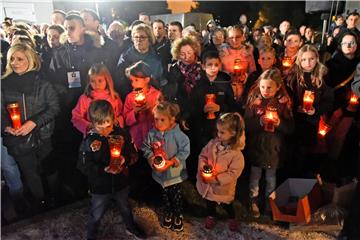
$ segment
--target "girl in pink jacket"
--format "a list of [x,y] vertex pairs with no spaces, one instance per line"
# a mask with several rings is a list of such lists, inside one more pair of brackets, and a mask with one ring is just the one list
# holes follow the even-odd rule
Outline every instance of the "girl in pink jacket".
[[110,72],[104,64],[97,63],[92,66],[89,70],[88,74],[89,78],[84,94],[80,96],[76,106],[72,111],[72,122],[75,128],[79,130],[86,137],[87,130],[90,129],[90,122],[88,113],[88,109],[92,101],[97,100],[106,100],[111,103],[114,110],[115,116],[115,125],[120,126],[122,129],[124,126],[124,120],[122,114],[123,104],[121,99],[115,91],[113,81]]
[[141,146],[148,133],[153,127],[154,123],[154,119],[152,111],[155,106],[158,102],[159,96],[161,95],[160,91],[156,89],[150,85],[151,75],[151,71],[150,67],[144,61],[139,61],[126,69],[126,74],[131,81],[131,84],[134,90],[126,96],[124,110],[124,114],[125,122],[126,126],[129,126],[132,139],[137,149],[141,149]]
[[223,205],[229,216],[229,229],[232,231],[237,231],[237,223],[235,219],[235,212],[232,203],[235,197],[235,193],[236,183],[244,168],[244,158],[241,150],[243,150],[245,145],[244,122],[239,113],[226,113],[217,120],[217,138],[211,140],[203,149],[199,157],[197,180],[196,187],[201,196],[206,199],[208,214],[205,224],[205,228],[211,229],[215,226],[216,204]]

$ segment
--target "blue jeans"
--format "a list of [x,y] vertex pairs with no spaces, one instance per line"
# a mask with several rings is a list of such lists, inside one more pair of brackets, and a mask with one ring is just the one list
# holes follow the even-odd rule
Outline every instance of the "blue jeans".
[[8,154],[7,148],[2,144],[2,137],[1,139],[1,169],[7,185],[8,186],[10,195],[13,196],[22,194],[23,190],[23,184],[22,184],[20,172],[18,166],[16,162],[12,156]]
[[[251,168],[251,172],[249,185],[250,193],[250,198],[255,198],[259,196],[259,182],[261,178],[263,169],[258,167],[252,166]],[[265,196],[267,197],[275,190],[276,184],[276,170],[275,168],[272,168],[268,169],[264,169],[265,171],[266,179]]]
[[111,199],[115,200],[120,210],[121,215],[126,226],[126,228],[131,228],[134,224],[132,212],[128,203],[128,196],[129,188],[127,187],[115,193],[111,194],[92,194],[91,203],[88,222],[86,227],[87,233],[87,239],[96,239],[97,231],[101,220],[108,206]]

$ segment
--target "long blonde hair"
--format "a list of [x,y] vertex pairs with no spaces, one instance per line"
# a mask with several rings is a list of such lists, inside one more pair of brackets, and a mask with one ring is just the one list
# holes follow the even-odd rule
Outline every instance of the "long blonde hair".
[[291,72],[288,76],[296,76],[301,86],[305,86],[304,72],[301,66],[301,61],[302,55],[306,52],[310,51],[314,53],[317,59],[317,62],[314,68],[311,73],[311,82],[313,86],[317,88],[321,88],[324,82],[323,78],[325,74],[326,75],[327,71],[327,67],[320,62],[318,52],[315,46],[307,44],[300,48],[298,52],[296,60],[294,66],[291,70]]
[[14,45],[9,48],[7,55],[7,63],[5,72],[2,78],[6,78],[8,76],[13,73],[13,69],[11,66],[11,57],[12,57],[14,53],[19,51],[25,54],[26,57],[29,63],[29,65],[26,71],[24,72],[26,73],[30,71],[39,71],[41,67],[41,62],[40,58],[33,48],[26,44],[20,43]]
[[105,65],[100,63],[95,63],[97,64],[92,65],[88,72],[88,82],[85,88],[85,95],[91,98],[92,98],[92,90],[93,90],[90,83],[91,78],[95,76],[102,76],[105,78],[106,84],[106,91],[107,89],[112,99],[114,99],[114,100],[118,98],[118,93],[115,91],[113,82],[112,77],[108,69]]
[[230,141],[230,145],[233,150],[239,149],[242,150],[245,148],[245,123],[242,117],[239,113],[233,112],[229,113],[226,113],[220,116],[217,121],[217,124],[222,125],[226,125],[228,130],[233,132],[234,130],[235,134]]

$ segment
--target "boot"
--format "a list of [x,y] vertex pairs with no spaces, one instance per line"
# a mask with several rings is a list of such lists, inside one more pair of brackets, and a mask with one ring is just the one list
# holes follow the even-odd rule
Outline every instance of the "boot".
[[251,215],[255,218],[259,218],[260,216],[260,211],[258,205],[258,197],[254,197],[250,198],[250,209]]

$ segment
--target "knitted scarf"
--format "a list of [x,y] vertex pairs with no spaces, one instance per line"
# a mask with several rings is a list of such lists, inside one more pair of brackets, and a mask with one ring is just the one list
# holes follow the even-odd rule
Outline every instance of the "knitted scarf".
[[185,78],[184,86],[186,91],[189,96],[192,90],[195,86],[200,78],[201,65],[200,67],[200,65],[196,63],[187,65],[183,63],[180,61],[178,61],[178,66],[180,71]]

